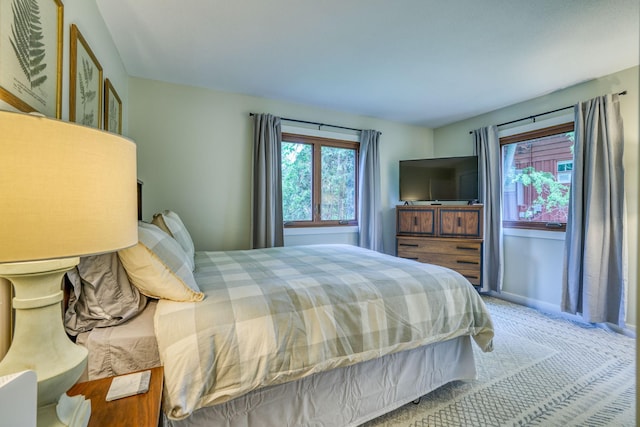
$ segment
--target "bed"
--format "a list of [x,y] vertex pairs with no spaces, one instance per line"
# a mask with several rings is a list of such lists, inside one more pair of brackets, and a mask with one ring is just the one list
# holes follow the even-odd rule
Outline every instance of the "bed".
[[[171,426],[274,426],[293,425],[355,426],[399,407],[451,381],[475,379],[472,340],[484,351],[492,351],[493,329],[490,316],[473,286],[459,274],[446,268],[394,257],[348,245],[317,245],[238,251],[197,252],[177,214],[166,211],[156,224],[140,223],[139,246],[117,254],[133,289],[137,289],[148,302],[138,304],[138,312],[115,325],[99,326],[76,333],[77,341],[89,349],[88,375],[91,379],[164,365],[163,409],[165,424]],[[164,258],[154,269],[170,269],[171,283],[157,284],[167,277],[150,273],[151,257]],[[166,241],[184,262],[172,267],[158,240]]]

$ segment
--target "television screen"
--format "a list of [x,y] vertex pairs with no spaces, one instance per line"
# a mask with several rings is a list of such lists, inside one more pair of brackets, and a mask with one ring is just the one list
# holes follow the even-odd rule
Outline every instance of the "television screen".
[[399,164],[400,201],[469,201],[478,199],[478,156],[461,157],[437,158],[414,160],[402,160]]

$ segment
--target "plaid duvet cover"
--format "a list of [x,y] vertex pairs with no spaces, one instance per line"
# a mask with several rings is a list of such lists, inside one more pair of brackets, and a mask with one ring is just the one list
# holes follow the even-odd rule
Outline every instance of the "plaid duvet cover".
[[224,402],[256,389],[298,379],[319,372],[349,365],[379,357],[383,355],[470,334],[483,351],[492,351],[493,326],[489,314],[473,286],[459,274],[449,269],[394,257],[350,245],[315,245],[240,251],[196,252],[196,281],[205,295],[204,301],[192,303],[159,300],[154,321],[160,355],[165,374],[164,405],[167,415],[173,419],[182,419],[198,408]]

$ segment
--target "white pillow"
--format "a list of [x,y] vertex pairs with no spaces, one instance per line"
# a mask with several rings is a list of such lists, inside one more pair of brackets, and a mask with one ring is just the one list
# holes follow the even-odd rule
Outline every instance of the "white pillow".
[[134,247],[118,251],[118,255],[132,283],[145,295],[155,298],[167,299],[177,301],[201,301],[204,297],[196,282],[189,262],[189,258],[177,241],[155,225],[139,222],[138,231],[139,243]]
[[161,213],[158,213],[153,216],[152,224],[154,224],[174,238],[181,246],[189,258],[192,271],[195,269],[194,254],[195,256],[195,249],[193,241],[186,227],[177,213],[169,210],[166,210]]

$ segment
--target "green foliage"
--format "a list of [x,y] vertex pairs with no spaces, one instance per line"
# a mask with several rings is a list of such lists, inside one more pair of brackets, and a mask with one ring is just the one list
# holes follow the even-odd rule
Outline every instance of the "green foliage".
[[338,148],[334,147],[322,147],[322,197],[321,220],[350,220],[355,219],[355,151],[351,149]]
[[292,221],[312,220],[312,146],[308,144],[282,142],[282,185],[283,207],[283,219],[285,222]]
[[110,99],[108,107],[108,115],[109,121],[107,129],[114,132],[118,132],[118,121],[119,117],[118,110],[118,105],[114,99]]
[[44,62],[45,56],[45,46],[43,42],[44,37],[40,20],[40,12],[37,0],[15,0],[12,4],[13,20],[11,27],[11,32],[10,43],[14,51],[21,69],[27,78],[32,89],[39,87],[47,80],[47,75],[42,75],[48,65]]
[[531,186],[537,192],[537,197],[525,213],[526,219],[530,219],[540,211],[536,209],[537,206],[542,207],[547,211],[568,206],[570,191],[570,186],[566,184],[557,182],[556,178],[551,172],[539,171],[530,166],[521,170],[518,174],[514,174],[510,178],[513,183],[520,183],[524,186]]
[[[95,99],[97,94],[97,90],[90,90],[91,82],[93,78],[93,74],[94,68],[87,58],[82,58],[82,70],[78,77],[80,93],[80,100],[83,107],[83,114],[79,122],[84,125],[91,126],[94,122],[94,116],[95,112],[91,104]],[[87,112],[87,107],[90,110]]]
[[[355,219],[356,152],[351,149],[323,146],[321,150],[321,220],[351,220]],[[295,221],[313,221],[313,148],[311,144],[282,142],[282,176],[283,218],[284,222]]]
[[572,155],[574,154],[575,140],[575,131],[570,131],[572,132],[565,133],[564,137],[571,141],[570,151]]

